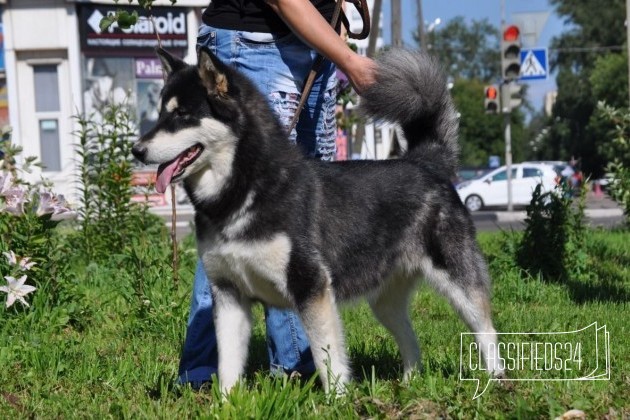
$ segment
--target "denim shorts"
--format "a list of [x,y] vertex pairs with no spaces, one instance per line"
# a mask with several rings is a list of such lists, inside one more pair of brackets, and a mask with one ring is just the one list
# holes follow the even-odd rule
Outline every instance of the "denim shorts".
[[[283,125],[288,128],[297,108],[305,82],[315,60],[316,52],[306,45],[294,33],[280,36],[275,34],[238,31],[215,28],[202,24],[198,30],[197,47],[206,47],[224,62],[239,70],[251,80],[266,98]],[[330,61],[324,60],[296,127],[288,136],[289,141],[298,144],[306,156],[326,160],[333,160],[335,153],[336,124],[335,117],[337,87],[336,68]]]

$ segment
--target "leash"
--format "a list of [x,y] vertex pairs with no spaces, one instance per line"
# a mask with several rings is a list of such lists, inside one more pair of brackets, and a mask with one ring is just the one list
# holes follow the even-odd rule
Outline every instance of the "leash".
[[[361,16],[362,22],[362,28],[361,32],[357,33],[350,31],[350,26],[347,17],[342,9],[343,0],[337,0],[330,24],[336,30],[340,18],[347,31],[349,38],[354,39],[365,39],[369,35],[370,27],[370,18],[369,9],[367,4],[367,0],[346,0],[354,5]],[[299,122],[299,117],[309,96],[316,76],[320,69],[324,59],[321,54],[317,54],[316,58],[312,66],[304,86],[299,103],[288,130],[289,135]]]

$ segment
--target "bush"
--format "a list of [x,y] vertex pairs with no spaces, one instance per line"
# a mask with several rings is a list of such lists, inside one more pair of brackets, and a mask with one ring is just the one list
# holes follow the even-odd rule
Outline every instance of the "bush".
[[131,150],[133,142],[137,135],[132,112],[124,105],[109,104],[99,111],[103,114],[102,122],[88,116],[80,115],[75,117],[81,127],[74,135],[79,139],[76,148],[80,161],[78,179],[79,183],[81,224],[79,234],[73,244],[87,260],[98,260],[109,257],[114,252],[121,253],[130,250],[131,239],[152,233],[160,235],[165,231],[164,224],[160,218],[150,213],[145,205],[131,202],[133,168]]
[[0,212],[0,250],[5,257],[0,257],[0,271],[8,283],[1,290],[7,293],[6,307],[12,306],[14,301],[20,301],[24,306],[28,306],[25,295],[46,285],[49,293],[54,295],[58,289],[58,280],[66,268],[63,258],[58,258],[61,252],[59,237],[56,227],[62,220],[73,219],[77,216],[67,205],[63,196],[54,194],[45,180],[35,185],[21,178],[30,171],[30,166],[37,164],[33,157],[24,158],[24,164],[19,166],[17,156],[22,153],[22,149],[11,144],[9,131],[4,129],[0,143],[0,152],[2,156],[0,163],[0,201],[2,205]]
[[517,262],[520,267],[532,275],[542,275],[545,279],[564,280],[581,276],[586,273],[588,260],[584,245],[585,235],[584,212],[586,193],[585,182],[574,200],[565,185],[560,185],[550,192],[542,193],[540,184],[536,187],[531,202],[526,208],[527,216],[525,223],[526,227],[517,250]]
[[609,151],[609,155],[612,161],[608,165],[607,170],[610,174],[612,179],[608,187],[609,195],[621,205],[624,211],[626,224],[630,226],[630,112],[626,109],[619,109],[608,106],[604,103],[598,103],[598,111],[601,117],[610,121],[615,127],[611,134],[612,138],[611,142],[606,142],[606,146]]

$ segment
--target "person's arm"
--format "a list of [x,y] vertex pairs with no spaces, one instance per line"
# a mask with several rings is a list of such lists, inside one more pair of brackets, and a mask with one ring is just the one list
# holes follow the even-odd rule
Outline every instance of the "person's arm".
[[359,94],[375,81],[375,66],[374,61],[366,57],[356,54],[334,30],[313,5],[309,0],[265,0],[276,13],[280,16],[296,35],[322,55],[337,65],[348,77],[355,89]]

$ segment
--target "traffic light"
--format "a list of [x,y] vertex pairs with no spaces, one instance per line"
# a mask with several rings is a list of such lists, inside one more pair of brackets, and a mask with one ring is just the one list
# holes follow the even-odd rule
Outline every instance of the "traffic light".
[[509,113],[515,108],[522,104],[523,90],[523,86],[513,81],[508,83],[503,84],[501,88],[501,93],[502,113]]
[[500,111],[499,100],[499,89],[497,85],[490,85],[485,87],[484,92],[484,108],[486,113],[491,114],[495,114]]
[[519,78],[520,70],[520,61],[521,41],[520,30],[518,26],[514,25],[508,25],[503,28],[501,43],[501,59],[502,77],[505,82],[510,82]]

